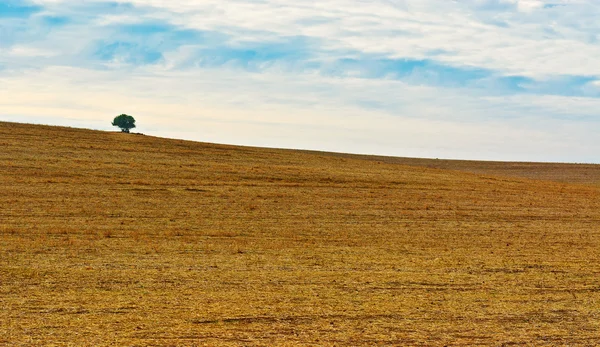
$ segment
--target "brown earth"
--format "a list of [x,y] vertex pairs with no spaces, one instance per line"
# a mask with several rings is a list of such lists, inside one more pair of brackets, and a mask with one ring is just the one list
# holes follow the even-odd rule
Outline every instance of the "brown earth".
[[465,162],[373,157],[218,145],[157,138],[148,136],[0,122],[0,346],[278,346],[475,345],[600,345],[600,183],[597,165]]

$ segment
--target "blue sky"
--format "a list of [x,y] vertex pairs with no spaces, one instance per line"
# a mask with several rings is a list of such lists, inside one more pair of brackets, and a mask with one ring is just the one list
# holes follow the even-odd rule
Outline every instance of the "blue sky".
[[600,2],[593,0],[372,0],[368,1],[330,0],[303,2],[284,0],[183,0],[79,1],[57,0],[0,0],[0,120],[62,125],[110,130],[112,117],[125,112],[136,117],[139,131],[151,135],[222,143],[420,157],[498,160],[584,162],[600,163],[600,26]]

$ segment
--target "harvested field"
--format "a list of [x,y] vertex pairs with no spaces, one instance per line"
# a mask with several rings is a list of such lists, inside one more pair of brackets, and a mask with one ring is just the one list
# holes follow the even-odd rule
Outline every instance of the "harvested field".
[[410,158],[378,156],[373,156],[338,153],[328,153],[329,155],[348,158],[385,162],[386,163],[460,171],[481,174],[499,176],[506,176],[540,180],[554,181],[563,183],[595,185],[600,187],[600,165],[595,164],[557,163],[517,162],[481,161]]
[[478,172],[474,173],[390,162],[322,153],[229,146],[173,140],[138,135],[0,122],[0,346],[275,346],[478,345],[600,345],[600,186],[591,181],[569,180],[571,166],[563,165],[560,182]]

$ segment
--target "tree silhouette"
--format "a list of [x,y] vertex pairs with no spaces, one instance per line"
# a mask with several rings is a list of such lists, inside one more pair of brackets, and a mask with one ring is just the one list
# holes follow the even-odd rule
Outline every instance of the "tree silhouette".
[[112,123],[113,127],[114,126],[120,127],[122,132],[129,133],[129,130],[136,127],[135,123],[135,119],[131,116],[126,114],[122,114],[116,117],[115,117]]

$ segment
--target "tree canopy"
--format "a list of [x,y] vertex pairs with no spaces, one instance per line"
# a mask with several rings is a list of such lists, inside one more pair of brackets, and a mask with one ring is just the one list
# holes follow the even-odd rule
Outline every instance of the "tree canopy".
[[136,127],[135,123],[135,119],[131,116],[126,114],[122,114],[116,117],[115,117],[112,123],[113,126],[116,126],[120,128],[122,132],[129,133],[129,130]]

